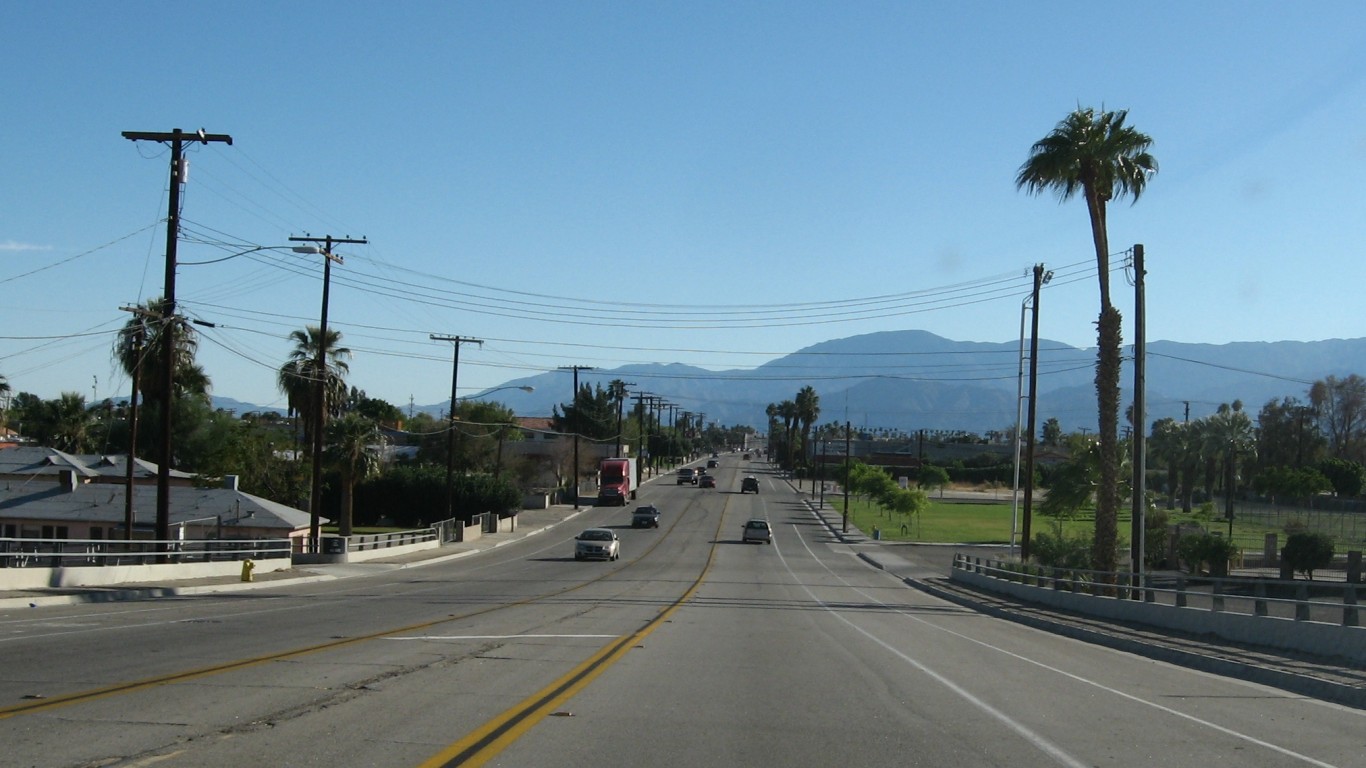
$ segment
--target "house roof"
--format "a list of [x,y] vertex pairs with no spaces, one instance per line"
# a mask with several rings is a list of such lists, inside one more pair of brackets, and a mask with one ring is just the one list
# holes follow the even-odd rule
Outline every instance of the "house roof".
[[[25,485],[18,487],[0,487],[0,520],[33,520],[57,524],[78,522],[116,525],[124,523],[125,507],[124,488],[104,484],[77,484],[72,490],[58,484]],[[220,520],[226,531],[235,526],[281,530],[281,535],[310,526],[310,513],[230,488],[197,488],[171,486],[169,490],[170,524],[174,525],[194,521],[202,523],[207,518]],[[137,523],[151,525],[156,519],[156,494],[143,491],[134,495],[134,516]]]
[[[105,478],[123,480],[126,476],[127,454],[103,454],[74,455],[52,448],[36,446],[17,446],[0,450],[0,476],[55,476],[64,470],[74,471],[78,477],[91,481]],[[135,456],[134,461],[134,479],[156,478],[160,465]],[[192,473],[171,469],[170,477],[186,480],[195,477]]]

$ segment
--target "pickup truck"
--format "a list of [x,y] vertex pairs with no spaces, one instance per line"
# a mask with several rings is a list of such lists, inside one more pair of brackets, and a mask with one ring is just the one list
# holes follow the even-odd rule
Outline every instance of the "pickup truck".
[[654,506],[647,505],[638,507],[633,511],[632,518],[632,528],[652,527],[655,528],[659,527],[659,511]]
[[697,485],[699,472],[694,468],[683,468],[678,470],[677,475],[677,485],[688,484]]

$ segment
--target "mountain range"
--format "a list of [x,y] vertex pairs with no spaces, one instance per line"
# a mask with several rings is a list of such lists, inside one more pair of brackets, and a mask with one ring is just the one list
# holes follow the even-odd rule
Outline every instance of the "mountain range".
[[[765,406],[794,398],[800,388],[810,384],[821,398],[819,424],[848,421],[862,428],[900,430],[959,430],[981,434],[1013,428],[1017,418],[1017,392],[1028,392],[1028,346],[1022,355],[1019,341],[1000,343],[954,341],[925,331],[907,330],[872,333],[821,342],[751,369],[715,371],[676,363],[638,364],[580,373],[580,384],[606,384],[615,378],[634,383],[631,392],[647,391],[677,406],[675,411],[705,414],[707,423],[766,427]],[[1306,402],[1310,384],[1329,376],[1366,375],[1366,338],[1315,341],[1239,342],[1217,345],[1160,341],[1147,343],[1146,387],[1148,423],[1161,418],[1194,419],[1214,413],[1220,404],[1240,401],[1253,417],[1268,400],[1294,397]],[[1037,423],[1056,417],[1065,432],[1096,430],[1094,383],[1095,350],[1039,340]],[[492,397],[522,416],[546,416],[571,397],[572,385],[568,372],[556,371],[510,380],[499,387],[533,386],[534,392],[505,389]],[[1133,347],[1126,347],[1122,382],[1125,407],[1133,400]],[[215,406],[243,412],[262,409],[225,398],[214,398]],[[445,413],[449,404],[444,401],[415,409],[436,415]]]

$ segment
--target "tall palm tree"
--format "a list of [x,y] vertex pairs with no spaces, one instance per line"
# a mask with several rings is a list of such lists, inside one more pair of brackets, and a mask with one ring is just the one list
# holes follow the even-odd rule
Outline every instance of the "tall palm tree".
[[[339,415],[348,395],[345,377],[349,370],[350,349],[340,346],[341,333],[333,329],[328,329],[326,341],[322,340],[319,326],[308,326],[304,329],[292,331],[289,338],[295,345],[288,360],[277,372],[277,387],[286,397],[289,416],[299,415],[303,417],[305,443],[310,443],[317,418],[315,394],[317,381],[323,380],[323,408],[326,415],[334,416]],[[324,352],[324,372],[318,372],[318,352],[320,343]]]
[[1099,468],[1100,483],[1097,492],[1096,531],[1092,555],[1094,568],[1113,572],[1117,557],[1117,517],[1120,504],[1118,425],[1121,354],[1121,316],[1110,300],[1107,204],[1116,197],[1131,196],[1136,203],[1151,176],[1157,172],[1157,162],[1148,151],[1153,139],[1125,124],[1127,113],[1078,108],[1061,121],[1051,133],[1033,145],[1029,158],[1018,171],[1016,186],[1034,195],[1051,189],[1064,201],[1080,193],[1087,206],[1097,263],[1100,296],[1100,312],[1097,324],[1098,348],[1095,380],[1098,408]]
[[801,388],[797,394],[795,400],[798,421],[802,438],[802,445],[803,457],[807,456],[809,451],[811,432],[812,427],[820,413],[819,398],[813,387],[808,385]]
[[784,468],[789,470],[793,469],[793,426],[798,417],[797,404],[791,400],[784,400],[777,405],[778,416],[783,420],[784,430],[785,458]]
[[380,463],[370,447],[381,442],[381,435],[377,424],[369,418],[356,414],[347,414],[346,416],[330,423],[327,427],[328,448],[327,457],[339,473],[341,482],[341,505],[338,523],[339,535],[344,537],[352,535],[354,488],[357,482],[374,473]]

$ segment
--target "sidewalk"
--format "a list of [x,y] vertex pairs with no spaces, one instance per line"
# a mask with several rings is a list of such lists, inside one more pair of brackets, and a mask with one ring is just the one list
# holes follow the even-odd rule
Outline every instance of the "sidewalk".
[[257,574],[251,582],[243,582],[238,576],[229,576],[149,583],[130,583],[99,587],[85,587],[0,591],[0,609],[112,602],[224,592],[231,592],[351,577],[448,561],[506,545],[543,532],[580,515],[582,511],[566,504],[542,510],[522,510],[517,516],[516,530],[508,533],[483,534],[473,541],[446,544],[441,547],[355,563],[316,564]]

